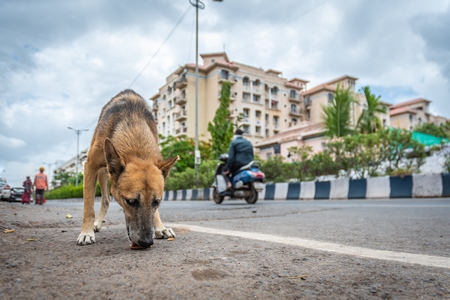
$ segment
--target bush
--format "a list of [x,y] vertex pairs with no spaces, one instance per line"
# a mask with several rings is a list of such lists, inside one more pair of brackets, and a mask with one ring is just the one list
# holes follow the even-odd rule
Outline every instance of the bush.
[[[79,198],[83,198],[83,185],[81,184],[77,187],[74,185],[68,184],[70,185],[65,185],[46,192],[45,195],[46,199],[52,200],[53,199],[60,199]],[[101,192],[99,184],[97,184],[96,188],[96,192],[95,196],[100,196]]]
[[169,176],[167,177],[165,186],[165,190],[177,190],[188,189],[203,188],[210,187],[214,180],[214,175],[215,169],[217,165],[217,161],[212,160],[208,161],[203,161],[203,163],[199,165],[198,174],[198,185],[196,182],[195,170],[191,168],[187,168],[184,172],[171,172]]

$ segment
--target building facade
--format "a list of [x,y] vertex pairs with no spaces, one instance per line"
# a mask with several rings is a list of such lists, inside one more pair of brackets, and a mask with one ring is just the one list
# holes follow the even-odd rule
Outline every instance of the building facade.
[[[208,123],[212,121],[220,104],[220,94],[223,81],[231,82],[231,89],[230,120],[242,129],[246,138],[255,143],[277,134],[283,130],[306,121],[306,109],[302,94],[308,81],[297,78],[288,79],[281,77],[281,72],[271,69],[266,70],[230,61],[225,53],[202,54],[203,65],[199,65],[198,117],[198,132],[201,139],[209,140]],[[180,67],[166,78],[166,82],[155,95],[150,98],[153,102],[152,108],[156,119],[159,132],[165,136],[171,135],[176,136],[184,134],[190,137],[195,137],[195,78],[195,64],[187,64]]]
[[390,114],[390,118],[391,126],[397,128],[409,130],[413,130],[414,128],[423,124],[424,123],[432,123],[439,126],[439,125],[444,124],[449,121],[446,118],[439,116],[432,115],[429,111],[429,108],[431,101],[423,98],[417,98],[412,100],[396,104],[391,106]]

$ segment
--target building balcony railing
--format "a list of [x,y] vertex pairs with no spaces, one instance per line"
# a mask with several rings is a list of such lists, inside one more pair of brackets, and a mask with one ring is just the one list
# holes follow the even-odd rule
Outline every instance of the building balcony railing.
[[184,76],[184,79],[183,77],[181,78],[177,81],[176,86],[177,89],[181,89],[187,86],[187,80]]
[[228,81],[233,85],[237,82],[237,78],[234,76],[228,76],[226,77],[220,77],[218,81],[219,84],[223,84],[221,83]]
[[289,113],[290,116],[300,117],[302,113],[302,110],[291,109]]
[[187,117],[187,111],[185,110],[183,110],[179,112],[174,116],[176,117],[176,121],[181,121],[186,119]]
[[179,95],[181,96],[177,96],[175,99],[175,104],[180,105],[182,105],[186,103],[187,101],[186,97],[184,96],[186,95]]
[[301,100],[299,95],[294,95],[290,94],[288,98],[289,101],[295,103],[300,103],[301,101]]
[[180,127],[182,128],[178,128],[175,130],[175,134],[178,135],[182,134],[186,134],[187,130],[187,128],[185,127]]

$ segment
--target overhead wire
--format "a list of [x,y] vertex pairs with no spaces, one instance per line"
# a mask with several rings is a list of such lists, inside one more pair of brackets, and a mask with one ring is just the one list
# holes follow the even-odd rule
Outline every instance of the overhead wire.
[[128,88],[130,88],[140,76],[148,66],[151,62],[168,40],[178,26],[181,22],[185,16],[191,6],[192,5],[189,5],[183,14],[175,25],[171,31],[160,46],[147,63],[144,67],[129,85]]

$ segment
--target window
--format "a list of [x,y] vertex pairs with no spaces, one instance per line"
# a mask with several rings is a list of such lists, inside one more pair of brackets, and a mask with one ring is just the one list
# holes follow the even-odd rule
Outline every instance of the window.
[[250,126],[248,125],[244,125],[243,124],[242,129],[244,133],[244,134],[248,134],[252,133],[250,131]]
[[250,113],[250,110],[248,108],[244,108],[243,111],[243,116],[244,118],[248,118]]
[[422,121],[422,119],[420,118],[418,118],[418,124],[421,125]]
[[221,70],[221,78],[227,80],[229,79],[229,71],[225,70]]
[[258,103],[259,104],[261,100],[261,96],[259,95],[253,95],[253,101],[254,103]]
[[266,129],[265,132],[265,136],[268,137],[269,137],[269,129]]
[[256,119],[260,120],[258,119],[260,119],[262,114],[261,111],[257,110],[256,109],[255,114]]
[[265,114],[265,123],[268,124],[269,124],[270,120],[269,122],[269,115],[267,114]]
[[276,87],[271,88],[270,91],[272,95],[278,95],[279,90],[278,87],[274,86]]
[[250,100],[250,94],[245,92],[243,94],[243,101],[245,102],[249,102]]
[[257,80],[253,81],[253,86],[258,87],[259,87],[261,83],[259,79],[255,79]]
[[297,98],[297,94],[296,90],[291,90],[290,93],[290,98]]
[[272,99],[270,108],[273,109],[278,109],[278,101],[273,100]]
[[410,122],[413,122],[414,120],[414,115],[412,114],[410,114],[409,117]]
[[274,125],[278,125],[279,123],[279,117],[278,116],[274,116],[273,119],[273,123]]
[[256,135],[260,136],[261,134],[261,127],[260,126],[256,126],[255,129],[255,131]]
[[245,86],[249,86],[250,82],[249,78],[248,77],[244,77],[243,80],[243,85]]
[[291,104],[290,109],[291,112],[296,113],[297,113],[297,105],[293,104]]
[[383,119],[383,127],[386,127],[387,123],[387,120],[385,119]]
[[328,103],[332,103],[334,99],[334,95],[332,93],[328,93]]

